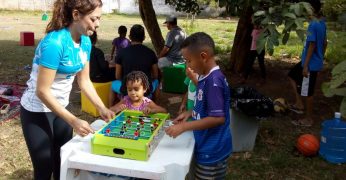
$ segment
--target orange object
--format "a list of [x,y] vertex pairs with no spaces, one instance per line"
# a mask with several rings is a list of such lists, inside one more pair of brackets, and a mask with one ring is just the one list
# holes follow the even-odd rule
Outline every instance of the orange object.
[[20,32],[20,45],[23,46],[34,46],[35,44],[34,36],[34,32]]
[[302,135],[298,138],[296,146],[299,151],[305,156],[311,156],[316,155],[319,149],[320,144],[319,141],[314,135],[310,134],[305,134],[303,135]]

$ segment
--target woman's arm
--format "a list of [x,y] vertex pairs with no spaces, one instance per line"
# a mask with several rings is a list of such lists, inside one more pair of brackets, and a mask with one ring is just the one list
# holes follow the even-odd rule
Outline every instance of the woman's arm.
[[113,118],[114,117],[114,113],[107,108],[106,108],[104,104],[98,95],[90,79],[89,74],[89,63],[86,63],[84,69],[77,74],[78,82],[79,86],[81,90],[87,97],[89,99],[99,112],[101,117],[105,120],[107,121]]
[[51,87],[54,81],[54,79],[56,75],[56,70],[54,70],[41,66],[39,66],[37,81],[36,95],[48,108],[58,116],[65,120],[68,124],[74,128],[77,134],[84,136],[90,133],[93,133],[93,131],[87,122],[78,118],[71,113],[58,102],[51,92]]

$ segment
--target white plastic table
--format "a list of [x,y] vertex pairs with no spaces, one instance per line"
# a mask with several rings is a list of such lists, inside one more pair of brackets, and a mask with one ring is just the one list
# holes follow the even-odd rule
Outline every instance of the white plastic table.
[[[89,171],[133,177],[152,179],[177,180],[184,179],[189,170],[190,164],[192,158],[195,141],[192,132],[186,132],[174,139],[165,134],[157,147],[152,154],[148,161],[139,161],[91,154],[91,142],[92,134],[85,137],[76,136],[61,148],[61,164],[60,179],[65,180],[94,179],[86,175]],[[91,125],[95,127],[95,122]]]

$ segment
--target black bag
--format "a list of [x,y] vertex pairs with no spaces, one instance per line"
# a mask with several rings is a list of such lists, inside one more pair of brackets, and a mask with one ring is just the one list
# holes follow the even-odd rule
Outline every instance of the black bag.
[[232,89],[231,90],[231,104],[233,108],[240,111],[249,116],[254,116],[260,118],[265,118],[269,116],[273,113],[274,110],[273,101],[269,98],[261,94],[255,89],[251,87],[243,86]]

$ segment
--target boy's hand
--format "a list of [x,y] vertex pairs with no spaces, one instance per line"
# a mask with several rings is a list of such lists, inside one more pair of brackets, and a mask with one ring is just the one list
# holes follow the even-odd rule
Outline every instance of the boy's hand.
[[191,78],[190,79],[194,78],[194,74],[195,75],[193,71],[190,67],[187,67],[186,69],[186,73],[187,77]]
[[185,131],[184,127],[184,123],[180,123],[180,124],[173,125],[169,127],[165,130],[166,134],[170,136],[171,137],[175,138],[181,134]]
[[174,125],[175,124],[179,124],[183,122],[186,122],[189,117],[191,116],[191,112],[190,111],[186,111],[182,113],[177,117],[173,120]]
[[308,77],[309,73],[308,68],[304,66],[303,70],[302,74],[303,72],[303,77]]
[[178,114],[180,114],[186,110],[186,106],[185,103],[182,103],[180,107],[179,108]]

